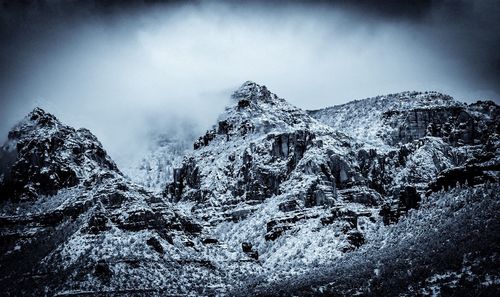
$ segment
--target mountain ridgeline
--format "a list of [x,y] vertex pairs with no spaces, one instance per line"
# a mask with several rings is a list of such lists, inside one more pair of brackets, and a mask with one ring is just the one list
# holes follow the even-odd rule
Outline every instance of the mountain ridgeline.
[[500,111],[497,104],[488,100],[466,105],[438,92],[406,92],[353,101],[345,104],[312,111],[301,110],[255,82],[246,82],[232,94],[232,100],[211,130],[202,135],[188,148],[183,140],[165,138],[143,161],[140,168],[119,170],[95,136],[88,130],[69,127],[38,107],[11,130],[0,152],[0,283],[6,296],[82,296],[95,295],[146,296],[187,295],[213,296],[256,295],[395,296],[399,295],[494,296],[500,292],[499,234]]

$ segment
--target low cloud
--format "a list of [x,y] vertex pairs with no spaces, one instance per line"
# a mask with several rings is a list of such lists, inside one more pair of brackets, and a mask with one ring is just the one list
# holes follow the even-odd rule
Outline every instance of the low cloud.
[[10,41],[9,45],[2,46],[1,57],[3,73],[0,83],[1,89],[0,133],[4,136],[12,125],[35,106],[41,106],[72,126],[89,128],[98,136],[113,157],[123,166],[142,155],[147,148],[151,134],[200,134],[214,123],[228,102],[230,93],[247,79],[267,85],[270,90],[301,108],[312,109],[343,103],[355,99],[407,90],[437,90],[467,101],[483,97],[498,100],[497,85],[483,76],[492,74],[479,66],[472,67],[464,59],[473,49],[456,55],[450,45],[442,46],[437,35],[443,34],[443,40],[454,40],[452,26],[437,20],[431,11],[418,19],[406,21],[389,16],[371,15],[364,10],[341,6],[295,4],[291,5],[237,5],[220,2],[143,6],[96,13],[91,9],[68,18],[66,13],[55,12],[56,19],[37,15],[33,26],[5,35],[4,40]]

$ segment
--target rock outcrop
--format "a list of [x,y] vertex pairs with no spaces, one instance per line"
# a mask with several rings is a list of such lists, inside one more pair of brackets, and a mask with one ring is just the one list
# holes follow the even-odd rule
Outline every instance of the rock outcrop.
[[435,92],[405,92],[353,101],[345,104],[308,112],[312,117],[363,142],[380,146],[387,145],[393,146],[408,143],[426,136],[440,137],[445,141],[453,145],[469,145],[486,143],[488,135],[492,132],[499,133],[498,119],[499,113],[498,105],[491,101],[480,101],[469,105],[455,101],[452,97]]

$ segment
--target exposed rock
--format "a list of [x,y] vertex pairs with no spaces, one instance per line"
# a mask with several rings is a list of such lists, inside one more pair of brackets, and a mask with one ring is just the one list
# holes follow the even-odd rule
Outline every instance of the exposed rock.
[[365,187],[354,187],[338,191],[341,196],[345,202],[351,202],[363,204],[369,206],[376,206],[380,205],[383,201],[382,197],[379,193],[372,189]]
[[109,158],[99,142],[87,129],[76,130],[62,124],[52,115],[36,107],[29,115],[9,132],[8,141],[1,149],[0,156],[4,178],[0,180],[0,190],[3,194],[1,199],[11,199],[18,200],[35,199],[40,195],[54,195],[61,189],[77,185],[79,181],[88,177],[89,173],[81,168],[85,165],[92,170],[106,169],[119,172],[114,162]]
[[[467,185],[472,186],[477,184],[481,184],[487,182],[496,182],[497,179],[485,173],[485,169],[478,166],[470,165],[472,166],[461,166],[447,169],[442,171],[436,179],[436,180],[429,184],[429,188],[433,191],[445,190],[446,191],[457,186]],[[497,165],[496,167],[492,168],[495,171],[500,171],[500,166]]]
[[110,280],[112,276],[112,272],[107,262],[103,260],[99,260],[95,265],[94,270],[94,274],[102,281],[106,283],[108,283]]
[[356,230],[354,231],[350,231],[347,235],[348,241],[356,248],[361,246],[365,242],[364,237],[362,233]]
[[384,144],[395,145],[408,143],[425,136],[439,137],[451,144],[457,145],[485,143],[488,134],[492,131],[499,131],[499,112],[498,105],[491,101],[481,101],[468,105],[455,101],[452,97],[435,92],[405,92],[353,101],[346,104],[309,112],[311,116],[359,140],[376,145]]
[[210,130],[206,132],[206,134],[201,137],[194,143],[193,147],[195,150],[207,145],[214,139],[216,135],[216,131],[214,130]]
[[415,187],[410,185],[406,185],[400,190],[399,197],[399,209],[404,211],[408,211],[409,209],[413,209],[417,208],[421,199]]
[[245,99],[241,99],[243,100],[239,100],[238,103],[238,109],[242,109],[246,107],[249,107],[250,105],[250,101]]
[[295,200],[290,200],[279,204],[278,206],[280,211],[285,212],[295,211],[299,209],[300,207],[299,203]]
[[88,225],[86,229],[86,232],[93,234],[97,234],[101,232],[106,231],[110,229],[108,218],[103,212],[95,212],[91,217],[88,222]]
[[269,241],[273,241],[277,239],[279,237],[287,230],[289,230],[293,228],[293,226],[294,220],[288,221],[285,220],[284,222],[276,221],[271,221],[267,223],[267,232],[265,235],[265,240]]
[[472,186],[489,182],[499,182],[500,174],[500,159],[497,154],[500,150],[500,142],[498,138],[498,134],[493,134],[488,137],[486,143],[481,150],[473,151],[472,155],[464,162],[462,164],[464,165],[447,168],[441,171],[437,177],[428,183],[428,195],[432,192],[443,190],[447,191],[452,188],[465,185]]
[[204,238],[203,240],[202,238],[202,243],[205,244],[216,244],[220,242],[217,239],[213,238]]
[[[231,173],[227,172],[236,182],[227,184],[225,188],[234,196],[241,197],[246,201],[262,200],[273,195],[280,195],[280,185],[288,179],[299,163],[308,149],[317,148],[319,144],[315,142],[315,135],[307,131],[299,130],[292,132],[265,135],[265,148],[252,144],[237,157],[233,153],[224,161],[229,163],[228,168],[240,167]],[[314,182],[308,187],[304,197],[307,206],[321,205],[331,203],[336,196],[335,183],[342,185],[348,180],[349,165],[339,157],[332,155],[326,164],[306,164],[300,170],[316,171],[321,175],[322,181]],[[192,156],[184,160],[182,168],[174,169],[174,182],[167,187],[164,195],[172,197],[173,202],[182,199],[200,201],[205,201],[210,190],[201,188],[202,179],[207,179],[201,171],[200,166]],[[219,123],[221,132],[230,133],[227,129],[233,125],[224,121]],[[269,164],[275,164],[277,168],[271,168]],[[266,159],[268,163],[262,163],[262,159]],[[235,166],[238,162],[241,166]]]
[[242,251],[249,256],[249,257],[254,259],[257,260],[259,259],[259,255],[257,250],[256,252],[253,248],[252,244],[247,242],[243,242],[242,245]]
[[174,181],[167,188],[166,195],[171,195],[174,199],[175,202],[181,199],[182,195],[186,195],[190,189],[196,190],[188,193],[191,193],[190,199],[201,201],[202,197],[202,193],[198,190],[200,186],[200,181],[199,170],[195,162],[194,158],[189,158],[183,162],[183,167],[174,169]]
[[321,223],[324,225],[328,225],[338,221],[344,221],[348,223],[348,227],[345,231],[357,228],[358,222],[358,218],[359,214],[351,210],[343,208],[342,206],[331,208],[329,214],[321,218]]
[[[266,86],[262,86],[255,83],[251,81],[247,81],[236,91],[233,93],[232,97],[235,99],[244,99],[249,102],[258,100],[261,101],[271,101],[277,98],[277,96],[269,91]],[[247,105],[244,102],[243,105]]]
[[[431,136],[442,137],[454,142],[461,140],[466,143],[473,143],[474,135],[474,124],[471,116],[464,111],[462,107],[440,107],[418,108],[408,111],[403,111],[391,110],[383,113],[384,123],[395,130],[389,135],[387,135],[387,142],[392,145],[399,143],[407,143],[425,136]],[[451,135],[454,126],[460,126],[462,131],[456,131]]]
[[164,254],[164,250],[160,242],[155,237],[151,237],[151,238],[147,240],[147,244],[152,247],[155,251],[161,254]]
[[217,133],[220,134],[224,134],[224,135],[228,134],[231,130],[232,128],[231,124],[224,120],[219,122],[218,125]]
[[275,218],[267,223],[266,226],[267,233],[265,235],[265,240],[269,241],[273,241],[282,235],[285,231],[293,229],[297,227],[296,224],[297,222],[314,218],[317,218],[319,215],[313,212],[309,212],[297,211],[298,212],[289,213],[285,216]]

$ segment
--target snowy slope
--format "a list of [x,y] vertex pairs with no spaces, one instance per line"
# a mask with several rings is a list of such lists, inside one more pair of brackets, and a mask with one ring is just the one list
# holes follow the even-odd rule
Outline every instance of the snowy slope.
[[456,101],[451,97],[437,92],[404,92],[399,93],[352,101],[345,104],[312,111],[308,113],[321,122],[347,134],[352,137],[366,143],[382,148],[386,146],[388,136],[392,134],[397,127],[392,127],[385,122],[384,115],[393,112],[400,112],[407,113],[412,110],[419,109],[433,109],[437,107],[460,107],[464,105]]

